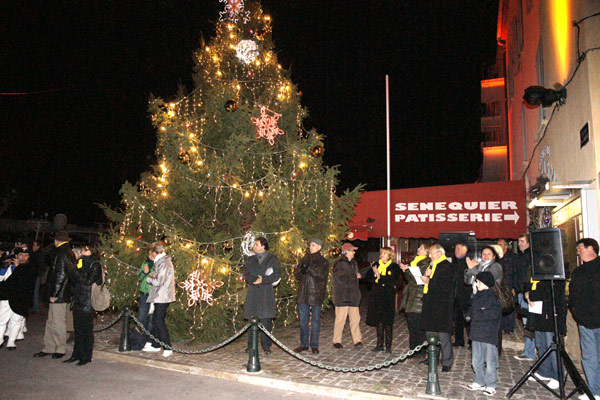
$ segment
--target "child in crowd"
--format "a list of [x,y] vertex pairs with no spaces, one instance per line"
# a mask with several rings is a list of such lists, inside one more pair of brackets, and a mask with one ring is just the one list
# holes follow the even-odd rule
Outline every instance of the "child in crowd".
[[490,272],[484,271],[476,275],[477,293],[473,296],[471,308],[468,312],[466,318],[471,321],[471,325],[469,337],[472,342],[472,364],[475,374],[474,382],[466,386],[467,390],[475,391],[482,390],[484,395],[493,396],[496,390],[498,359],[498,331],[501,323],[502,315],[500,302],[493,289],[495,279]]

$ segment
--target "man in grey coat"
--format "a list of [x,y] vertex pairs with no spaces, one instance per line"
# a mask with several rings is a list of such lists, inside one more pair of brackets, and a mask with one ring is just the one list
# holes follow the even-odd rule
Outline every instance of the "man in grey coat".
[[[269,253],[269,245],[267,239],[263,237],[259,237],[255,241],[253,248],[255,255],[249,257],[245,264],[244,278],[249,285],[246,294],[244,313],[244,319],[250,320],[254,316],[260,319],[261,323],[270,331],[272,330],[272,320],[276,315],[276,310],[274,288],[280,281],[281,277],[281,270],[279,260],[273,254]],[[271,354],[270,348],[272,343],[271,339],[261,332],[261,346],[266,354]],[[248,335],[248,348],[250,348],[250,335]]]

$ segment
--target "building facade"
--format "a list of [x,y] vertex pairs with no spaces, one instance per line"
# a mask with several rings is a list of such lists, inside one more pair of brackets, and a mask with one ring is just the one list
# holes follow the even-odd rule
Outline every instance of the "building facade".
[[[580,262],[575,255],[575,242],[582,237],[599,238],[600,215],[598,211],[600,207],[600,140],[594,136],[600,131],[600,3],[596,0],[500,0],[497,30],[498,62],[503,64],[504,74],[501,85],[504,92],[504,100],[498,100],[498,92],[493,100],[503,102],[506,110],[505,118],[508,130],[506,171],[511,180],[525,179],[527,190],[527,205],[529,209],[529,228],[560,227],[566,231],[566,244],[571,272]],[[568,351],[578,359],[578,342],[576,327],[571,319],[569,329]],[[482,102],[491,97],[490,83],[488,79],[482,81]],[[532,86],[540,86],[529,93],[535,94],[524,101],[524,92]],[[546,106],[534,104],[542,97]]]

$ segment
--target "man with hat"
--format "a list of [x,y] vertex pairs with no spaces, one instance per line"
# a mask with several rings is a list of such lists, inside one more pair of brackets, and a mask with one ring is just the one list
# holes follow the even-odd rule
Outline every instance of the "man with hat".
[[[299,283],[297,299],[301,326],[300,335],[301,344],[293,351],[300,352],[308,349],[309,343],[313,354],[318,354],[320,325],[320,315],[324,298],[326,293],[327,279],[329,271],[329,265],[327,261],[320,252],[323,244],[323,240],[316,238],[309,239],[309,253],[303,257],[299,264],[294,268],[294,274]],[[311,316],[311,329],[309,338],[309,317]]]
[[69,244],[70,238],[67,232],[61,230],[56,233],[54,241],[56,249],[56,255],[53,263],[50,267],[47,278],[50,301],[43,342],[44,346],[42,350],[34,355],[34,357],[43,357],[51,354],[53,359],[57,359],[63,357],[66,353],[67,349],[66,345],[67,339],[66,317],[67,307],[71,300],[71,286],[68,280],[68,271],[75,267],[76,258]]
[[336,261],[333,267],[333,303],[335,307],[335,321],[333,335],[333,347],[342,349],[342,334],[347,318],[349,318],[350,330],[355,347],[362,347],[362,336],[359,325],[360,321],[359,307],[361,296],[359,285],[359,280],[360,276],[355,258],[355,252],[358,248],[349,243],[342,244],[342,255],[340,259]]

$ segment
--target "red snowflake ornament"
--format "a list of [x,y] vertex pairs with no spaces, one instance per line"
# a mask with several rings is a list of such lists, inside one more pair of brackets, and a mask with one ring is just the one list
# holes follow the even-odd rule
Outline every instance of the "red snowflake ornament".
[[284,134],[284,131],[277,126],[278,121],[281,115],[270,110],[265,106],[261,106],[260,109],[260,118],[255,117],[251,117],[251,121],[256,125],[257,129],[257,138],[264,138],[268,140],[270,145],[274,145],[274,141],[276,136]]

